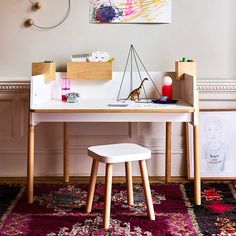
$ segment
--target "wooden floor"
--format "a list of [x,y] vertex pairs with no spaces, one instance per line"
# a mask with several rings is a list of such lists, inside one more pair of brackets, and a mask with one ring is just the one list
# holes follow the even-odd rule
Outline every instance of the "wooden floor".
[[[49,176],[51,177],[35,177],[34,179],[34,183],[58,184],[62,184],[65,182],[64,181],[63,177],[53,177]],[[27,181],[26,177],[0,177],[0,184],[25,184],[28,182]],[[74,177],[70,177],[70,182],[68,183],[75,183],[88,184],[89,182],[89,176],[72,176]],[[177,183],[182,183],[191,182],[185,177],[172,177],[170,182]],[[165,181],[165,177],[158,177],[151,176],[149,179],[150,183],[164,183]],[[125,176],[113,176],[113,183],[126,183],[126,179]],[[142,181],[141,177],[137,176],[133,176],[133,182],[136,183],[141,183]],[[97,178],[97,182],[100,183],[104,183],[105,177],[103,176],[98,176]]]

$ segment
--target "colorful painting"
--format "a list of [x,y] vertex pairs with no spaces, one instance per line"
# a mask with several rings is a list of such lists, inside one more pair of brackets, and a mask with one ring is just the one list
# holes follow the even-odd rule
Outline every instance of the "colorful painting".
[[93,23],[171,23],[171,0],[90,0],[90,22]]

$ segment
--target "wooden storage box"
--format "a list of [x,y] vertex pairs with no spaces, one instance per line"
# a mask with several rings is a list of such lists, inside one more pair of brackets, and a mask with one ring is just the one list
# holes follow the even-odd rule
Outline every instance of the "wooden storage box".
[[176,62],[175,67],[176,65],[176,80],[180,80],[184,79],[184,73],[194,76],[196,76],[196,62]]
[[73,79],[93,80],[111,80],[112,78],[112,62],[68,62],[67,65],[67,74],[68,78]]
[[48,63],[49,62],[39,62],[35,63],[32,63],[32,76],[37,75],[45,74],[45,81],[46,82],[50,81],[55,80],[56,76],[56,63],[52,62]]

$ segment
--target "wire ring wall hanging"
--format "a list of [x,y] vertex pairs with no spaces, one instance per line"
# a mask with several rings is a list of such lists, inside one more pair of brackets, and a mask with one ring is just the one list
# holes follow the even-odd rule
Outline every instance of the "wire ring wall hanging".
[[[33,19],[29,19],[24,23],[28,26],[34,26],[36,28],[45,30],[52,29],[57,27],[63,23],[65,22],[65,21],[68,17],[70,13],[71,9],[71,0],[68,0],[68,6],[65,16],[57,23],[53,25],[49,26],[41,26],[35,23]],[[33,5],[33,7],[37,5],[35,4],[39,4],[39,7],[37,6],[38,9],[41,8],[41,4],[38,2],[35,3],[31,0],[28,1]]]

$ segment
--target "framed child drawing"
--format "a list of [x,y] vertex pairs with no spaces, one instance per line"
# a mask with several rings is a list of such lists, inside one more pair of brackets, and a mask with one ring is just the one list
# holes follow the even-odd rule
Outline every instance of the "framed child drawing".
[[[200,112],[200,155],[201,171],[200,171],[202,179],[236,179],[236,125],[234,125],[236,118],[236,112],[218,112]],[[193,145],[188,145],[189,149],[187,157],[188,169],[188,176],[190,179],[194,177],[193,162]],[[191,125],[188,125],[188,140],[189,144],[193,142],[193,130]]]
[[171,23],[171,4],[172,0],[157,0],[153,1],[147,0],[89,0],[90,4],[89,11],[90,23],[133,23]]

